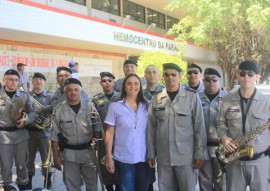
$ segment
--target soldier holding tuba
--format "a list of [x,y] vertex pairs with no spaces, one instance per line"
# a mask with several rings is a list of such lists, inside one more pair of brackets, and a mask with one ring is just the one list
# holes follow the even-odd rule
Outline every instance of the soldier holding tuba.
[[248,60],[241,62],[236,73],[237,78],[240,84],[240,88],[235,92],[225,97],[219,112],[217,122],[218,134],[221,140],[222,145],[226,153],[230,154],[236,152],[238,149],[237,139],[245,138],[249,140],[241,142],[247,142],[247,145],[241,145],[241,147],[249,146],[253,147],[254,152],[253,157],[243,157],[231,163],[226,165],[227,179],[227,191],[245,191],[248,185],[250,187],[250,191],[269,191],[270,185],[269,180],[269,154],[267,150],[270,145],[270,131],[269,126],[257,136],[250,135],[256,128],[261,126],[269,120],[270,116],[270,97],[262,94],[256,90],[255,83],[259,78],[259,70],[256,64],[253,61]]
[[[94,104],[97,109],[100,116],[102,123],[105,119],[108,111],[109,105],[117,100],[120,94],[114,90],[114,79],[115,79],[114,75],[109,72],[101,72],[100,75],[100,85],[101,85],[103,89],[103,93],[100,93],[95,96],[94,95],[93,102]],[[117,176],[116,174],[112,174],[108,172],[104,163],[105,163],[105,157],[106,153],[104,141],[100,141],[99,143],[98,150],[99,154],[98,155],[101,173],[102,178],[107,191],[120,191],[120,188]],[[105,127],[104,123],[102,127]],[[115,190],[113,187],[115,184]],[[104,131],[106,130],[105,128]]]
[[[32,183],[32,178],[35,174],[35,159],[37,151],[39,150],[42,162],[45,163],[47,156],[49,148],[49,142],[48,138],[50,134],[51,130],[50,126],[51,122],[52,104],[51,106],[52,98],[52,93],[48,92],[44,89],[46,81],[46,77],[42,74],[37,72],[38,73],[34,73],[32,80],[33,90],[28,94],[33,101],[38,114],[34,123],[28,124],[27,128],[29,132],[30,138],[28,142],[29,156],[27,164],[29,180],[30,186]],[[46,178],[48,168],[42,167],[42,174],[45,178],[44,177],[44,189],[46,184],[47,189],[51,189],[51,172],[48,173],[48,177]]]
[[[15,160],[16,169],[17,173],[17,178],[16,182],[20,190],[25,190],[29,189],[28,178],[28,174],[26,165],[28,152],[28,141],[29,135],[27,131],[24,127],[34,121],[36,114],[35,110],[32,106],[32,102],[28,96],[25,92],[21,91],[17,88],[20,76],[16,70],[10,69],[5,72],[3,80],[4,85],[0,92],[0,143],[1,173],[3,181],[4,189],[5,191],[10,189],[12,181],[12,171],[13,161]],[[29,110],[28,115],[23,114],[27,110]]]

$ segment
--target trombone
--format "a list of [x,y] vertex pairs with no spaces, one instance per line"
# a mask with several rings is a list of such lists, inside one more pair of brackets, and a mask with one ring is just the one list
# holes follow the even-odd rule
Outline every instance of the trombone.
[[49,173],[49,169],[50,167],[54,168],[54,166],[51,162],[52,150],[51,145],[51,141],[49,141],[49,147],[46,160],[41,166],[41,167],[46,168],[45,184],[45,188],[36,188],[31,191],[54,191],[55,182],[56,170],[55,168],[53,174],[53,179],[52,188],[51,190],[47,189],[46,190],[47,186]]

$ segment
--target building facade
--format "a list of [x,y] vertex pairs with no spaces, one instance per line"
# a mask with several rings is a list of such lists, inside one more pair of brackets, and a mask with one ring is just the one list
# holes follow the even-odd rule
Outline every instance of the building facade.
[[[178,22],[181,17],[183,10],[177,10],[173,12],[165,11],[164,8],[171,0],[157,0],[153,1],[137,0],[127,1],[129,0],[24,0],[20,2],[17,0],[1,0],[0,6],[0,76],[3,76],[4,71],[10,68],[15,68],[18,62],[22,62],[26,64],[26,70],[30,79],[34,72],[38,71],[44,73],[47,78],[47,89],[54,91],[57,86],[55,79],[55,69],[59,66],[68,66],[68,63],[71,59],[79,63],[79,72],[80,78],[87,92],[92,96],[101,90],[99,84],[99,73],[102,71],[108,71],[114,73],[117,79],[123,77],[122,66],[123,61],[130,56],[139,56],[144,50],[160,51],[164,51],[171,54],[177,54],[177,43],[173,41],[173,37],[168,36],[167,32],[172,25]],[[184,55],[184,59],[203,65],[202,68],[211,67],[217,68],[215,54],[206,48],[194,46],[192,43],[188,44]]]

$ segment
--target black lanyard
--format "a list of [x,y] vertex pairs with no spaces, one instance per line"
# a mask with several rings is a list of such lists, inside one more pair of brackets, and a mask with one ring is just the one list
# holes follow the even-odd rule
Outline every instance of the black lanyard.
[[246,131],[245,127],[246,117],[246,116],[249,110],[254,96],[256,92],[256,88],[255,88],[253,93],[251,97],[250,98],[247,103],[247,108],[245,113],[244,107],[244,103],[243,103],[244,101],[240,91],[240,90],[239,88],[240,102],[242,114],[242,131],[244,136]]

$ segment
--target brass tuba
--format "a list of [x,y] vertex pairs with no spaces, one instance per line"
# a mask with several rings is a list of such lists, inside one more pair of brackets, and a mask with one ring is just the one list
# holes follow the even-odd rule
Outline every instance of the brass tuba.
[[[43,112],[41,113],[37,113],[37,115],[34,122],[33,121],[33,125],[39,129],[43,130],[50,127],[51,125],[51,114],[50,114]],[[23,83],[17,88],[22,91],[23,91],[27,94],[29,98],[34,104],[34,106],[44,107],[43,106],[43,105],[37,101],[34,97],[29,95],[24,89],[23,87]]]
[[253,147],[249,145],[252,140],[253,140],[265,130],[270,126],[270,120],[263,125],[258,127],[254,130],[250,132],[246,135],[234,141],[234,143],[237,148],[234,152],[230,153],[226,153],[224,147],[221,143],[218,149],[215,152],[218,160],[221,165],[224,166],[233,162],[241,158],[248,156],[249,158],[253,158],[254,150],[253,152]]

